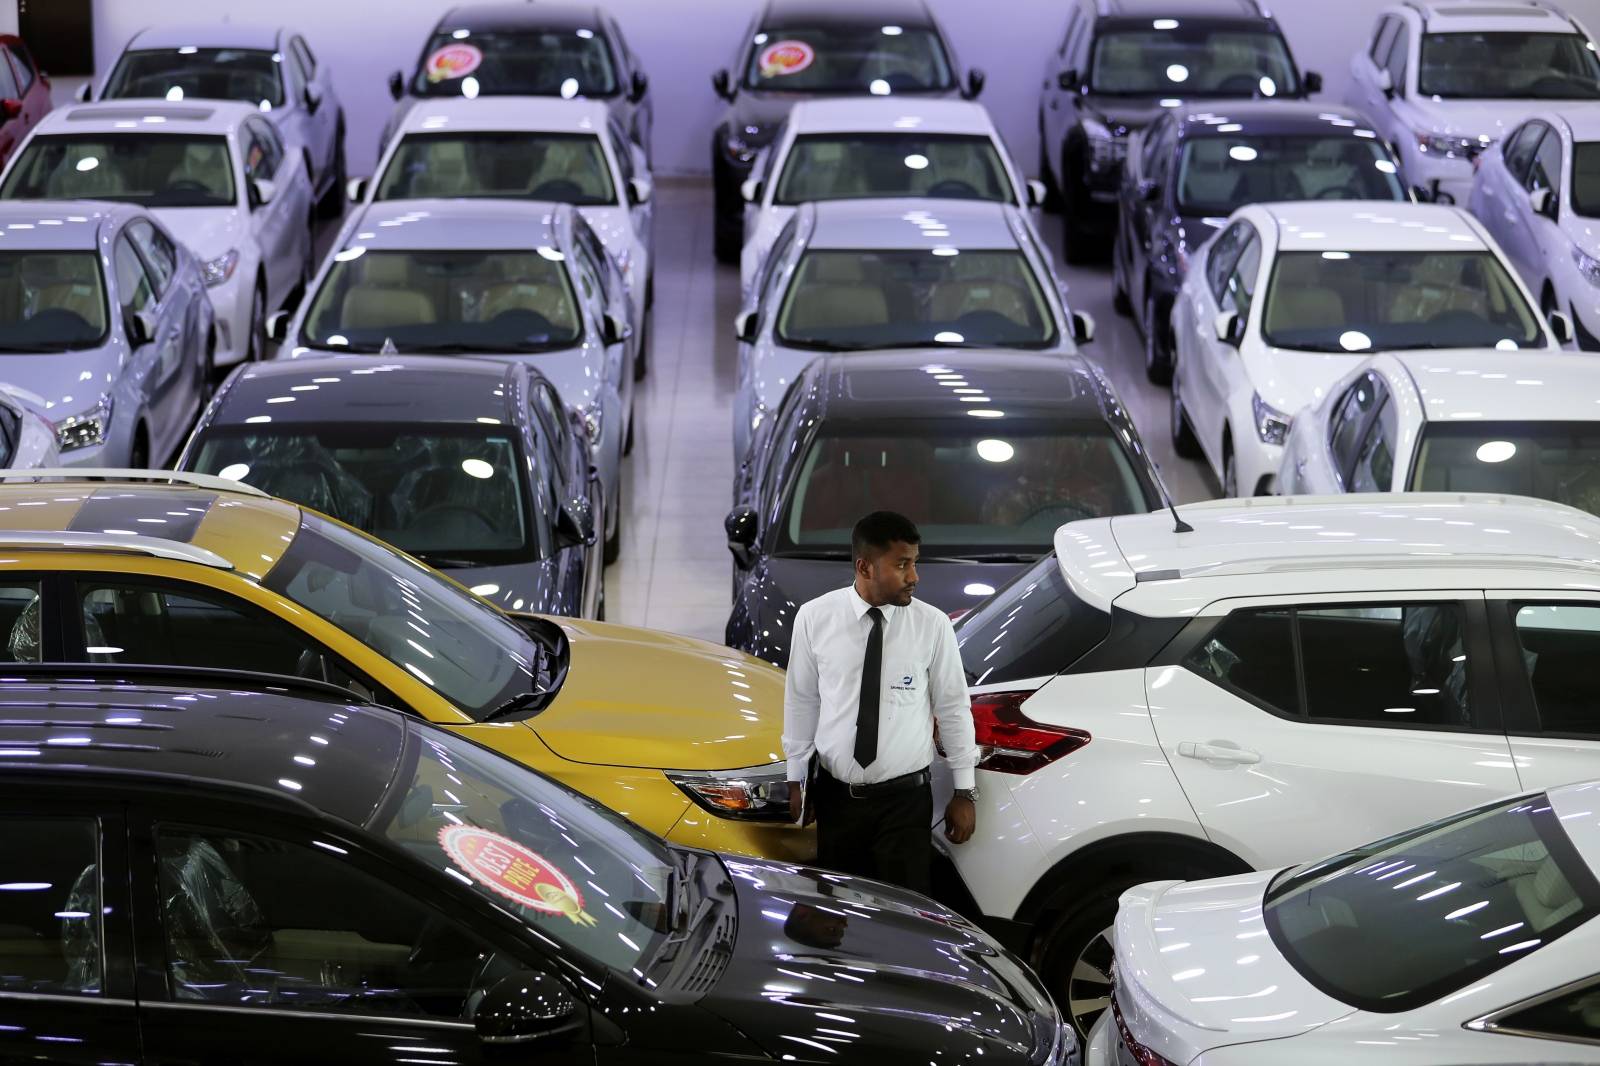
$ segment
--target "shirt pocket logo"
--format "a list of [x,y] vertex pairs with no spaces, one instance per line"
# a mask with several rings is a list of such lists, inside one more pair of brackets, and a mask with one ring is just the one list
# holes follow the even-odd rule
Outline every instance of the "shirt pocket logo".
[[890,672],[888,679],[888,688],[893,697],[902,700],[912,700],[919,696],[922,690],[921,671],[914,668],[903,668]]

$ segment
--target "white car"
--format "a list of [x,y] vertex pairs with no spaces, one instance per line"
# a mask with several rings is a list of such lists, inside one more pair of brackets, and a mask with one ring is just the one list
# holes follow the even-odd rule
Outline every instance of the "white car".
[[1445,194],[1452,203],[1465,204],[1472,185],[1474,160],[1537,107],[1549,108],[1563,101],[1600,101],[1600,62],[1589,34],[1578,22],[1542,0],[1503,0],[1493,3],[1463,3],[1450,0],[1419,0],[1385,7],[1365,48],[1353,58],[1346,102],[1371,116],[1379,132],[1398,148],[1406,178],[1430,195]]
[[1549,499],[1600,515],[1600,359],[1571,354],[1527,353],[1513,357],[1490,350],[1400,352],[1377,355],[1335,385],[1319,403],[1295,416],[1276,485],[1283,495],[1427,490],[1507,493]]
[[[752,434],[810,362],[825,352],[918,348],[933,349],[930,359],[951,348],[995,348],[1070,353],[1093,338],[1094,322],[1085,313],[1068,311],[1064,292],[1034,227],[1020,208],[1002,203],[909,198],[874,200],[846,200],[803,204],[782,230],[734,325],[740,345],[734,416],[735,461],[747,454]],[[971,388],[959,400],[982,407],[981,389]]]
[[37,468],[52,468],[61,466],[57,437],[53,424],[47,420],[13,388],[0,384],[0,468],[18,469]]
[[772,145],[762,151],[740,192],[746,202],[741,267],[741,292],[747,295],[765,256],[800,203],[841,199],[920,197],[983,200],[1034,208],[1044,201],[1044,185],[1024,179],[983,104],[968,100],[865,96],[804,100],[794,105]]
[[[988,927],[1035,964],[1055,998],[1083,1030],[1107,1004],[1111,927],[1119,894],[1143,881],[1223,876],[1310,860],[1477,803],[1595,775],[1600,760],[1600,543],[1600,518],[1553,502],[1478,494],[1407,493],[1220,501],[1179,507],[1184,531],[1167,511],[1070,523],[1057,532],[1054,551],[956,623],[979,743],[977,834],[959,847],[935,833]],[[1230,1017],[1279,1013],[1247,998]],[[940,763],[934,809],[940,811],[950,775]],[[1409,939],[1397,937],[1394,952],[1411,951]]]
[[1247,206],[1234,213],[1225,229],[1203,246],[1183,281],[1174,309],[1175,368],[1171,391],[1171,432],[1179,455],[1204,455],[1228,496],[1272,493],[1293,412],[1317,403],[1341,376],[1376,351],[1428,348],[1552,349],[1571,332],[1564,315],[1553,319],[1554,338],[1536,313],[1533,300],[1484,229],[1462,209],[1433,204],[1297,202]]
[[207,100],[190,103],[127,101],[75,105],[53,111],[31,131],[0,174],[0,199],[81,199],[119,201],[146,207],[200,260],[210,300],[216,310],[216,366],[263,358],[267,313],[291,302],[311,275],[313,194],[303,151],[288,151],[278,132],[255,105]]
[[644,152],[628,135],[614,111],[603,101],[541,97],[496,96],[473,99],[462,97],[420,100],[408,110],[375,169],[375,181],[355,180],[349,190],[352,203],[438,198],[531,200],[574,204],[597,234],[624,274],[633,301],[632,325],[643,333],[652,287],[652,180]]
[[1223,880],[1144,884],[1123,894],[1116,924],[1116,1007],[1102,1015],[1086,1051],[1086,1065],[1327,1066],[1372,1062],[1409,1066],[1522,1066],[1533,1063],[1600,1063],[1600,980],[1594,961],[1600,950],[1600,818],[1595,815],[1600,782],[1588,781],[1504,798],[1305,866]]
[[1600,350],[1600,236],[1595,227],[1600,215],[1600,116],[1587,109],[1570,108],[1530,118],[1480,158],[1469,201],[1470,210],[1494,236],[1546,310],[1562,310],[1570,313],[1578,346],[1589,351]]

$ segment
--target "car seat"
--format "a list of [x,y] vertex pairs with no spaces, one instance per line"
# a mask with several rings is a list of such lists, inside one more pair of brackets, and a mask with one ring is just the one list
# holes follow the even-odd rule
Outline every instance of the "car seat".
[[1019,326],[1030,325],[1033,319],[1028,302],[1014,285],[985,278],[947,280],[937,283],[930,288],[928,318],[937,323],[954,322],[969,314],[986,312],[999,314]]
[[362,275],[362,281],[347,292],[343,300],[340,326],[350,330],[381,329],[396,326],[434,323],[437,319],[434,302],[427,292],[410,284],[410,263],[403,254],[378,254],[367,256]]
[[163,838],[160,843],[159,866],[162,917],[167,936],[168,966],[174,997],[186,1000],[235,998],[239,989],[250,986],[249,966],[272,945],[272,933],[256,901],[217,848],[208,840],[192,835],[186,838]]
[[1580,911],[1584,902],[1566,878],[1555,858],[1545,853],[1532,874],[1513,878],[1512,883],[1517,900],[1532,932],[1543,933]]
[[[221,191],[213,187],[219,176],[226,173],[227,159],[216,147],[206,144],[190,144],[185,146],[176,164],[159,185],[163,188],[170,188],[181,182],[188,182],[202,187],[208,195],[219,196]],[[152,187],[158,183],[151,182]]]
[[25,317],[31,319],[44,312],[54,310],[69,312],[79,317],[93,330],[98,332],[104,328],[105,309],[98,289],[91,284],[69,281],[53,283],[40,288],[34,295],[31,307]]
[[527,191],[535,199],[563,202],[593,202],[604,199],[601,193],[610,183],[599,170],[600,158],[594,145],[576,140],[556,140],[544,146],[528,180]]
[[423,198],[428,197],[449,198],[462,196],[472,191],[473,186],[466,146],[462,141],[440,139],[428,143],[426,159],[421,168],[412,178],[410,192],[413,197]]
[[495,284],[486,288],[482,297],[478,318],[480,322],[490,322],[502,314],[519,311],[531,312],[540,316],[547,322],[552,334],[571,335],[580,332],[576,309],[565,287],[557,281],[543,282],[515,281]]
[[73,144],[66,148],[60,161],[45,183],[46,196],[51,199],[92,199],[120,194],[126,190],[126,181],[123,169],[106,146],[91,144]]
[[[41,599],[35,594],[16,618],[8,635],[7,650],[11,662],[42,662],[41,621]],[[88,647],[106,647],[106,642],[101,628],[93,616],[85,613],[83,620],[85,642]],[[101,655],[90,655],[91,661],[105,661],[106,657]]]
[[1290,285],[1286,277],[1280,276],[1273,290],[1273,296],[1266,309],[1265,332],[1269,334],[1298,331],[1342,328],[1347,322],[1344,299],[1338,290],[1324,285]]

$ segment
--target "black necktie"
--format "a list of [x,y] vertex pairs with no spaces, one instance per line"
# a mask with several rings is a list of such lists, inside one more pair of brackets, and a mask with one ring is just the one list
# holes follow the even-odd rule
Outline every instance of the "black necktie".
[[882,613],[877,607],[868,609],[867,616],[873,624],[868,637],[863,661],[854,753],[856,762],[864,768],[871,765],[876,759],[878,750],[879,711],[882,655]]

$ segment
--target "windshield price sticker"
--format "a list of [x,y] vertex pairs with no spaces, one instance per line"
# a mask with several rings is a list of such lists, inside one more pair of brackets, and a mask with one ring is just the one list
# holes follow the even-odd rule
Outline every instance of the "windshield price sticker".
[[796,74],[810,67],[815,59],[815,50],[805,42],[797,40],[786,40],[772,43],[760,55],[758,63],[762,78],[771,78]]
[[583,897],[576,885],[560,870],[539,854],[508,838],[474,826],[452,825],[439,830],[439,843],[454,863],[478,882],[500,895],[530,909],[546,914],[562,916],[581,927],[597,925],[596,919],[583,910]]
[[458,43],[445,46],[432,53],[424,64],[425,75],[430,82],[461,78],[477,69],[483,60],[483,52],[473,44]]

